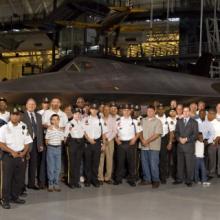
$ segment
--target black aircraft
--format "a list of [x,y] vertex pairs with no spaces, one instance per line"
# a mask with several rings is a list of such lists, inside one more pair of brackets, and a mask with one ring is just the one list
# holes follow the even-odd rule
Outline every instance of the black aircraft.
[[6,96],[12,102],[23,102],[30,96],[37,98],[58,96],[64,99],[70,99],[75,96],[82,95],[90,99],[101,100],[108,100],[110,101],[114,99],[122,101],[130,101],[144,103],[150,100],[156,99],[163,100],[169,100],[174,98],[183,100],[187,102],[197,99],[210,100],[219,100],[220,96],[220,80],[216,79],[211,79],[204,77],[158,69],[145,67],[132,64],[128,64],[108,59],[84,57],[77,57],[64,66],[63,68],[56,72],[44,73],[36,75],[24,76],[19,79],[0,82],[0,92],[1,96]]

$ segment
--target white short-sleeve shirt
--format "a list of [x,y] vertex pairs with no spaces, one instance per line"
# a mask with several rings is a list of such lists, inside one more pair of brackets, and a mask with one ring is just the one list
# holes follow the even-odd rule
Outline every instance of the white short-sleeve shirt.
[[0,128],[0,142],[1,142],[7,145],[7,147],[11,149],[16,152],[20,152],[20,151],[24,150],[25,146],[23,146],[32,143],[33,141],[29,133],[28,132],[26,124],[25,124],[22,122],[15,126],[10,121],[9,123],[5,125]]
[[129,118],[121,117],[121,118],[117,120],[117,133],[119,140],[124,141],[129,141],[134,138],[136,134],[141,132],[142,131],[142,127],[141,126],[137,121],[136,119],[132,119],[130,116]]
[[65,131],[64,136],[67,137],[68,137],[69,134],[72,138],[83,138],[84,136],[85,131],[84,126],[83,120],[78,120],[78,121],[74,119],[73,119],[69,122],[68,122],[65,128]]
[[102,118],[95,117],[89,116],[89,117],[84,119],[84,127],[85,133],[90,137],[88,138],[94,139],[100,139],[102,134],[106,134],[108,130],[107,131],[107,127]]

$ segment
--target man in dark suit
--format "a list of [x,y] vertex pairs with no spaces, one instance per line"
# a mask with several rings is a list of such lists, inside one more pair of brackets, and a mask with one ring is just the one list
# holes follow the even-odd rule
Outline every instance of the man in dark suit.
[[[34,189],[37,190],[40,188],[44,188],[45,186],[46,181],[45,166],[45,160],[43,154],[45,154],[45,150],[43,146],[43,132],[42,119],[41,115],[36,112],[35,113],[36,107],[36,101],[31,98],[27,100],[26,105],[26,109],[23,114],[22,121],[27,125],[28,131],[31,136],[33,140],[32,147],[31,145],[30,152],[29,166],[28,175],[28,188]],[[37,175],[37,184],[36,181],[36,173]]]
[[193,177],[194,169],[194,161],[195,143],[197,139],[198,133],[198,124],[195,120],[190,117],[190,111],[189,107],[185,107],[183,110],[183,118],[177,121],[176,129],[175,131],[176,139],[178,143],[177,150],[177,180],[173,183],[175,184],[179,184],[183,182],[185,176],[185,182],[188,187],[192,186]]

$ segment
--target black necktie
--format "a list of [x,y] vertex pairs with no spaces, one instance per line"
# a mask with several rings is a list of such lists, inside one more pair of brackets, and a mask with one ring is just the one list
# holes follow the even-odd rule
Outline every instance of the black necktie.
[[31,121],[33,133],[33,138],[35,138],[37,134],[37,125],[34,118],[34,114],[33,113],[29,113],[31,114]]

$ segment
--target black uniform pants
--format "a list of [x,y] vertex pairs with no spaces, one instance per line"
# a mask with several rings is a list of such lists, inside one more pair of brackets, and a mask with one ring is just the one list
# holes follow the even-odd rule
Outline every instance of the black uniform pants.
[[67,151],[68,157],[68,183],[69,185],[78,184],[80,180],[80,171],[82,159],[84,147],[84,139],[75,139],[71,138],[69,141],[69,146]]
[[168,152],[167,148],[168,142],[168,135],[165,135],[165,136],[161,138],[161,142],[160,157],[160,161],[159,165],[160,171],[160,179],[162,182],[166,181],[168,173]]
[[85,168],[84,166],[85,172],[86,182],[89,183],[94,183],[94,184],[98,182],[98,172],[100,160],[101,152],[101,141],[102,140],[98,139],[95,144],[86,143],[85,145],[85,149],[84,153],[85,157]]
[[136,155],[137,151],[136,144],[134,145],[129,145],[129,142],[131,141],[122,141],[122,144],[118,145],[117,148],[117,163],[115,180],[119,182],[123,179],[126,172],[125,168],[127,163],[128,173],[127,180],[131,182],[135,182],[136,180]]
[[195,157],[193,151],[192,153],[188,152],[183,152],[179,150],[177,152],[177,181],[181,181],[181,182],[185,180],[186,183],[192,183],[194,174],[194,165]]
[[171,154],[170,157],[170,172],[172,176],[172,177],[175,181],[177,177],[177,144],[178,144],[176,141],[172,143],[172,149],[170,153]]
[[25,162],[23,158],[14,158],[10,155],[8,153],[4,153],[4,155],[1,164],[1,172],[2,170],[1,177],[2,175],[1,184],[2,188],[1,189],[1,199],[5,201],[6,202],[10,202],[11,199],[16,200],[19,196],[22,190],[23,184],[23,171],[25,168]]
[[46,150],[45,150],[42,152],[38,152],[37,141],[37,139],[34,139],[32,145],[32,149],[30,153],[29,167],[28,172],[28,187],[34,187],[35,185],[36,175],[37,177],[37,181],[39,185],[45,185],[46,181]]

